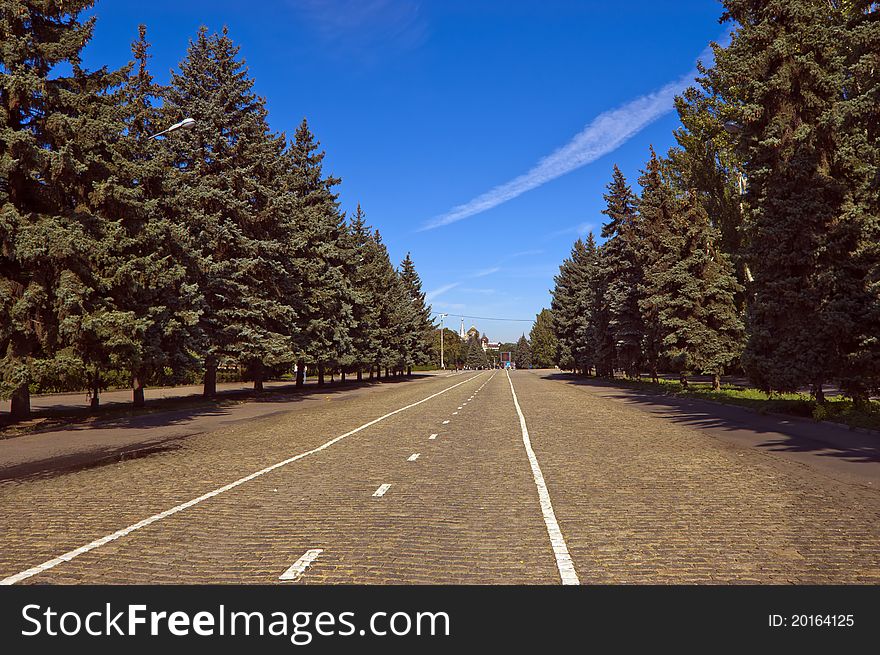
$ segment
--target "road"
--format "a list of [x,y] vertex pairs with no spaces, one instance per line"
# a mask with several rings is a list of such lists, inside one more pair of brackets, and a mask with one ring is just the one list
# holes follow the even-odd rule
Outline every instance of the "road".
[[[489,584],[634,583],[880,583],[880,504],[878,462],[866,447],[854,454],[840,447],[772,449],[747,438],[748,428],[692,420],[694,412],[645,398],[626,397],[605,386],[578,383],[548,371],[487,371],[421,378],[417,381],[374,386],[356,393],[323,394],[308,402],[279,402],[265,415],[244,415],[177,441],[175,447],[147,456],[50,474],[11,476],[0,484],[0,575],[5,583],[484,583]],[[753,432],[766,442],[777,439],[767,426]]]

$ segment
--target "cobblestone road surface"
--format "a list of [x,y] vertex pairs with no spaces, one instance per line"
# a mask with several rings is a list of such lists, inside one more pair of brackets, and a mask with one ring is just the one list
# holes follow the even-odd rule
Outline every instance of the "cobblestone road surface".
[[[0,576],[19,583],[560,583],[559,571],[506,373],[490,371],[428,378],[390,386],[377,393],[326,396],[321,402],[280,404],[275,413],[182,439],[176,449],[136,459],[39,478],[12,479],[0,483]],[[563,384],[544,373],[520,371],[510,373],[561,532],[581,583],[880,583],[880,493],[870,486],[841,480],[784,457],[729,443],[606,395],[607,389]],[[278,580],[302,556],[313,548],[322,551],[291,582]],[[95,541],[134,526],[111,541]],[[308,455],[267,470],[304,452]],[[180,505],[218,491],[188,506]]]

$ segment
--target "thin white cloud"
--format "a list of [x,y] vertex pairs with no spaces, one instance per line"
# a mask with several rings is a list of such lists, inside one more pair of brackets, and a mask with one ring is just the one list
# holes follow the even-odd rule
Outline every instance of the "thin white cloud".
[[470,277],[474,278],[478,278],[483,277],[499,272],[501,269],[501,267],[496,266],[478,271],[471,276]]
[[445,285],[444,285],[427,293],[426,296],[426,300],[430,301],[460,285],[460,282],[457,282]]
[[[568,143],[542,159],[532,169],[508,182],[497,186],[469,201],[430,221],[421,230],[427,230],[447,225],[486,211],[523,194],[565,174],[584,166],[613,151],[644,128],[672,110],[674,98],[693,83],[698,70],[693,69],[685,75],[655,91],[599,115]],[[711,62],[713,54],[711,48],[706,48],[698,59],[704,62]]]
[[585,222],[552,232],[547,235],[545,240],[565,235],[576,235],[582,237],[586,235],[593,227],[592,223],[588,222]]

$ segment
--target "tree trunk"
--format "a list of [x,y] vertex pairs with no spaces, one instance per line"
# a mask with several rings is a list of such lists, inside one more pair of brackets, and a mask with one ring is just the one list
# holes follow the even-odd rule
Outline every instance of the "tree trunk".
[[325,385],[325,377],[324,366],[321,362],[318,365],[318,385]]
[[826,400],[823,388],[822,382],[815,382],[812,390],[817,404],[824,404]]
[[720,374],[713,374],[712,387],[713,391],[721,391],[721,379]]
[[132,390],[133,394],[132,399],[134,407],[144,407],[145,403],[144,385],[143,382],[145,377],[142,371],[135,371],[132,377]]
[[23,384],[14,390],[11,397],[11,401],[10,414],[13,421],[24,420],[29,418],[31,413],[30,406],[30,393],[28,384]]
[[682,371],[680,374],[680,383],[684,388],[688,388],[688,380],[686,374]]
[[100,374],[96,369],[90,378],[90,410],[96,410],[99,408],[100,400]]
[[360,382],[362,381],[363,377],[362,369],[359,367],[357,370],[357,381]]
[[305,371],[305,363],[301,360],[297,362],[296,381],[295,386],[299,388],[304,385]]
[[215,357],[209,355],[205,361],[205,366],[204,385],[203,396],[207,398],[212,398],[216,396],[217,361]]
[[343,384],[346,380],[346,372],[344,368],[343,368],[340,373],[340,379]]
[[412,366],[408,366],[407,369],[407,376],[412,376]]
[[259,392],[264,392],[264,386],[265,368],[262,362],[261,362],[256,362],[253,368],[254,372],[254,391]]

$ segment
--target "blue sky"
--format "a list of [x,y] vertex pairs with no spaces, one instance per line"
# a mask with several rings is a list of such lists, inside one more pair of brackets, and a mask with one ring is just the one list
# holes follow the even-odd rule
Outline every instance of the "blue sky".
[[[188,42],[202,23],[215,31],[226,25],[242,50],[258,93],[267,99],[272,129],[291,133],[305,116],[327,151],[326,168],[343,179],[340,191],[343,208],[350,212],[360,201],[371,223],[379,228],[395,262],[411,252],[435,311],[528,320],[549,303],[554,274],[580,232],[601,229],[602,193],[616,162],[633,183],[652,143],[660,153],[673,144],[672,131],[678,124],[670,99],[709,42],[723,35],[716,0],[634,1],[622,4],[604,1],[328,0],[152,0],[145,2],[98,0],[96,35],[84,55],[87,66],[124,65],[139,22],[146,23],[153,48],[152,72],[163,84],[185,53]],[[530,329],[529,323],[465,319],[494,340],[512,340]],[[446,324],[457,328],[459,319],[451,315]]]

